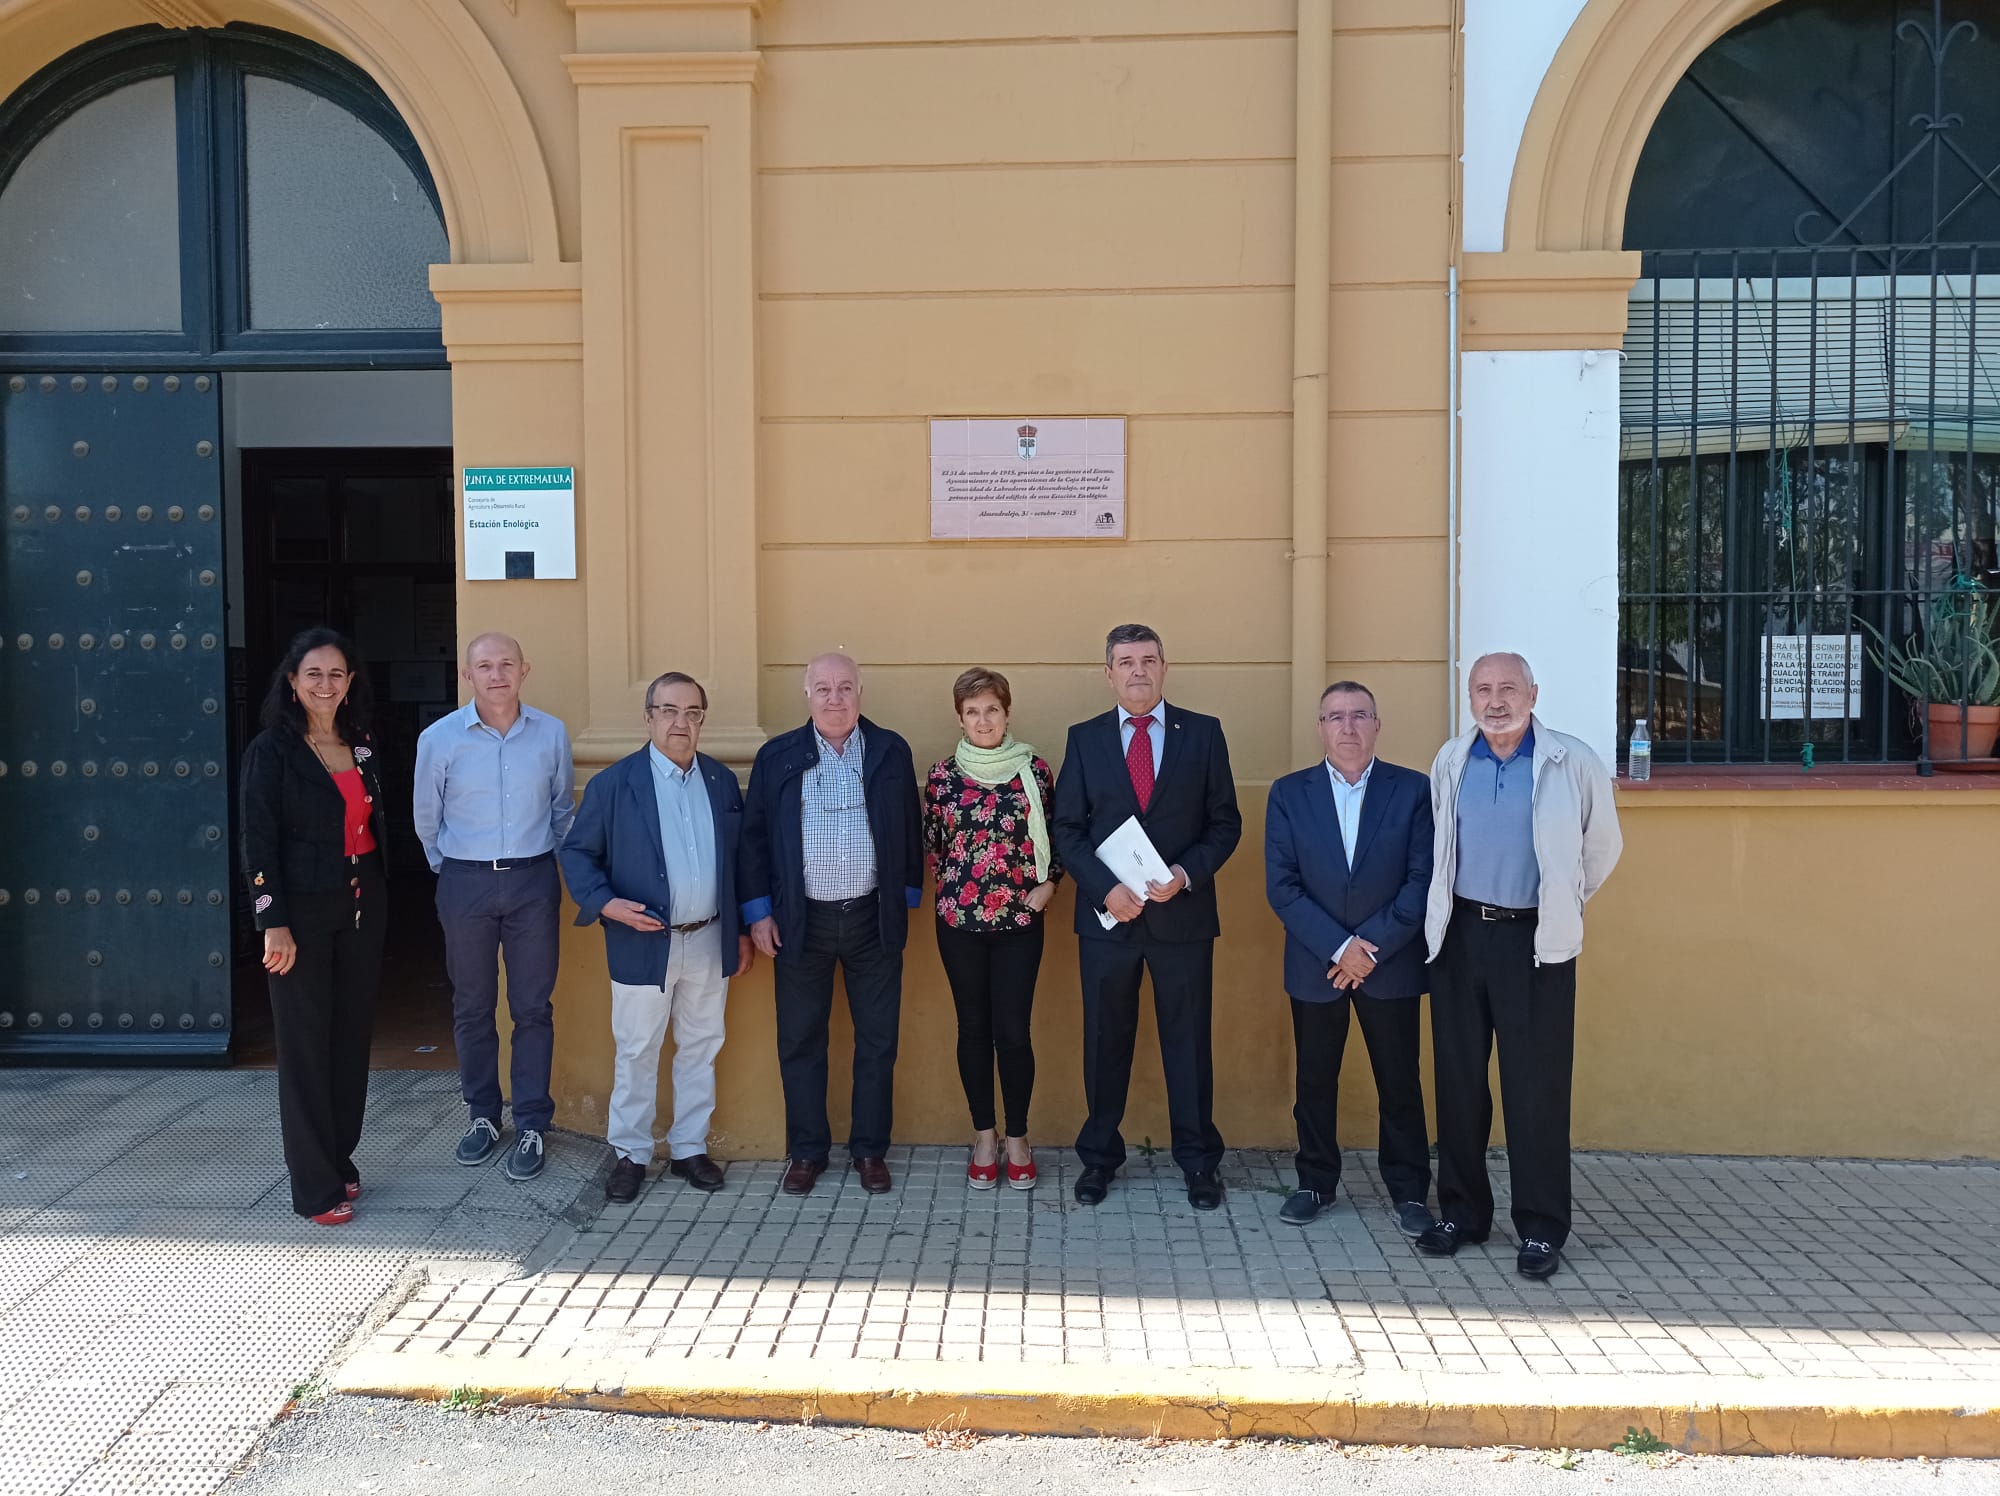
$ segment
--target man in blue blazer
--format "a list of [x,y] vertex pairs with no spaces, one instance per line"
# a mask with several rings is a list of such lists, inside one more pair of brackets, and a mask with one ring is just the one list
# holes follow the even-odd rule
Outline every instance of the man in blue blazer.
[[749,971],[752,943],[742,931],[735,895],[737,849],[743,802],[736,778],[724,765],[696,751],[708,704],[704,688],[688,675],[669,671],[648,687],[644,717],[650,743],[592,777],[559,859],[582,925],[603,924],[612,988],[612,1025],[616,1053],[606,1135],[617,1156],[605,1187],[607,1200],[622,1204],[635,1199],[653,1155],[660,1052],[670,1020],[674,1031],[674,1120],[669,1132],[670,1172],[701,1191],[720,1189],[724,1172],[705,1152],[716,1097],[714,1065],[723,1042],[727,980]]
[[1339,1073],[1353,1008],[1359,1015],[1379,1099],[1379,1168],[1399,1229],[1414,1239],[1431,1226],[1429,1148],[1420,1077],[1420,998],[1426,987],[1426,948],[1421,936],[1433,861],[1433,825],[1428,776],[1375,758],[1380,721],[1373,693],[1355,681],[1338,681],[1323,692],[1318,713],[1325,760],[1276,781],[1270,790],[1266,825],[1267,898],[1285,927],[1284,984],[1290,997],[1296,1046],[1295,1119],[1298,1130],[1298,1189],[1280,1210],[1280,1220],[1303,1226],[1333,1201],[1342,1168],[1336,1133]]
[[[1051,834],[1064,867],[1074,877],[1084,1024],[1084,1066],[1088,1116],[1075,1144],[1083,1167],[1073,1191],[1081,1204],[1099,1204],[1126,1155],[1121,1130],[1135,1048],[1142,972],[1150,972],[1169,1103],[1173,1157],[1184,1173],[1189,1201],[1196,1209],[1217,1209],[1224,1198],[1218,1171],[1225,1144],[1214,1124],[1211,1032],[1213,949],[1219,926],[1214,878],[1241,839],[1241,819],[1220,721],[1167,704],[1162,697],[1168,668],[1159,634],[1144,624],[1114,627],[1106,641],[1106,677],[1117,703],[1114,710],[1071,727],[1055,792]],[[1171,873],[1167,880],[1150,882],[1143,898],[1119,882],[1094,850],[1118,827],[1135,816]]]
[[854,1032],[849,1152],[864,1191],[881,1195],[892,1187],[885,1155],[891,1138],[894,1066],[898,1047],[902,966],[909,914],[920,902],[924,872],[918,794],[912,754],[904,738],[861,715],[860,667],[845,653],[828,653],[809,662],[804,676],[811,721],[764,744],[753,763],[744,820],[738,893],[755,947],[774,960],[778,1052],[785,1100],[788,1162],[782,1185],[785,1194],[807,1195],[827,1165],[832,1141],[826,1106],[829,1031],[835,967],[842,970]]

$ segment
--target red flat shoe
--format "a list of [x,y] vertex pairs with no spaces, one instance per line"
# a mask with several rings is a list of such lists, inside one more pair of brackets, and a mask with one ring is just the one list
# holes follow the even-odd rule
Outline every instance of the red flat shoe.
[[358,1198],[361,1192],[361,1187],[359,1181],[345,1183],[346,1200],[352,1201]]
[[354,1209],[351,1203],[343,1201],[330,1209],[310,1217],[313,1223],[324,1226],[337,1226],[347,1224],[354,1219]]
[[999,1167],[998,1162],[984,1165],[968,1161],[967,1180],[970,1187],[975,1190],[985,1191],[995,1189],[998,1183]]
[[1011,1188],[1018,1190],[1030,1190],[1036,1187],[1038,1175],[1036,1166],[1032,1159],[1026,1165],[1016,1165],[1009,1159],[1006,1169],[1007,1182]]

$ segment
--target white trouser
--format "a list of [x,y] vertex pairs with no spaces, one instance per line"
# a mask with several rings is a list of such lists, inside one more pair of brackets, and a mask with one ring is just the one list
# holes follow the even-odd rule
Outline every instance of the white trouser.
[[608,1141],[619,1154],[643,1165],[652,1162],[661,1048],[671,1020],[676,1048],[672,1069],[674,1120],[667,1139],[671,1158],[682,1159],[705,1153],[716,1097],[714,1062],[724,1042],[727,978],[722,959],[719,925],[713,924],[689,936],[673,936],[664,988],[612,982],[612,1028],[616,1054],[607,1132]]

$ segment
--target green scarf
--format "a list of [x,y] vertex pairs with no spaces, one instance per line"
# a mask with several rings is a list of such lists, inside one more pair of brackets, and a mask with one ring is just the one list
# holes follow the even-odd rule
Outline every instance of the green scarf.
[[981,748],[962,738],[954,753],[954,759],[960,771],[970,780],[988,786],[1001,785],[1018,778],[1023,788],[1027,805],[1028,829],[1034,852],[1037,883],[1047,882],[1051,857],[1049,839],[1039,784],[1031,771],[1035,753],[1031,745],[1017,742],[1010,732],[997,748]]

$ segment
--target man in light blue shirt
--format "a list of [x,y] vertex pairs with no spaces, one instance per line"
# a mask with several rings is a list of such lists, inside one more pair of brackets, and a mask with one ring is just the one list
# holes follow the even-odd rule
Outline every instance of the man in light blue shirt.
[[650,684],[644,715],[650,743],[590,779],[575,826],[560,851],[561,866],[579,910],[577,924],[603,926],[612,992],[611,1024],[616,1056],[606,1135],[615,1155],[604,1193],[614,1205],[635,1201],[654,1155],[660,1054],[670,1023],[675,1042],[668,1172],[704,1192],[721,1188],[725,1173],[705,1152],[716,1101],[715,1061],[724,1041],[727,981],[748,971],[753,955],[734,894],[736,855],[743,800],[734,772],[696,750],[709,703],[703,686],[685,673],[667,672]]
[[562,721],[521,702],[519,692],[531,668],[517,640],[487,632],[469,643],[460,675],[471,685],[473,700],[424,730],[416,754],[413,819],[429,862],[439,876],[436,899],[454,991],[454,1026],[462,1089],[472,1119],[455,1155],[467,1167],[484,1163],[500,1147],[502,1096],[498,1073],[498,961],[504,957],[512,1022],[511,1092],[516,1140],[505,1165],[511,1178],[528,1179],[542,1171],[543,1135],[554,1117],[550,1085],[553,1054],[552,994],[558,968],[561,886],[554,857],[574,818],[572,754]]

